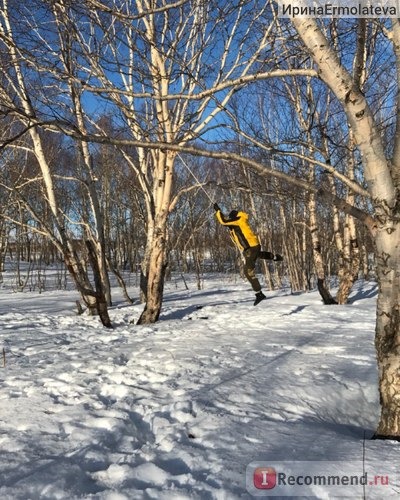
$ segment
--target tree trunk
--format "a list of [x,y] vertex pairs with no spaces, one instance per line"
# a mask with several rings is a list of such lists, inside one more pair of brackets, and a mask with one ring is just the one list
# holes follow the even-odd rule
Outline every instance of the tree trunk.
[[84,303],[88,309],[90,315],[96,315],[97,311],[95,295],[86,272],[75,251],[69,248],[65,250],[64,249],[63,258],[69,273],[75,284],[77,289],[80,293]]
[[156,322],[158,320],[161,310],[163,294],[165,273],[167,268],[166,249],[166,224],[164,223],[157,227],[154,233],[149,259],[149,264],[146,279],[146,302],[145,307],[137,323],[138,324],[148,324]]
[[145,285],[146,304],[137,324],[144,324],[153,323],[157,321],[160,315],[163,297],[164,282],[167,265],[167,226],[171,196],[173,172],[175,157],[175,153],[166,153],[159,151],[154,154],[153,159],[155,166],[155,173],[153,185],[154,215],[149,214],[145,261],[142,265],[141,278],[141,286]]
[[[379,207],[378,215],[379,225],[375,239],[376,258],[379,289],[377,305],[377,315],[375,345],[377,353],[379,376],[379,385],[381,408],[381,417],[375,437],[379,438],[400,440],[400,213],[399,200],[400,178],[400,98],[399,91],[397,91],[397,115],[394,152],[390,172],[394,183],[387,185],[393,187],[396,196],[392,198],[384,198],[383,206]],[[400,24],[398,19],[392,21],[393,46],[396,57],[397,83],[398,90],[400,83]]]
[[[375,342],[378,362],[381,417],[375,437],[388,439],[392,438],[400,439],[400,276],[399,268],[400,260],[400,226],[398,193],[400,185],[400,99],[397,103],[397,118],[394,154],[391,164],[387,160],[380,129],[376,124],[367,101],[354,80],[341,63],[338,56],[322,33],[315,19],[297,19],[292,20],[294,25],[318,67],[321,79],[331,88],[344,108],[354,135],[354,140],[361,153],[365,177],[375,210],[376,227],[372,229],[376,254],[378,283],[379,287],[377,306],[376,333]],[[400,83],[400,23],[396,20],[392,31],[397,65],[397,83]]]
[[98,255],[96,251],[95,246],[92,241],[88,240],[87,239],[86,244],[88,251],[89,260],[94,274],[96,307],[99,316],[102,323],[105,327],[112,328],[112,325],[108,313],[106,290],[104,286],[103,278],[98,261]]
[[[354,220],[350,215],[346,214],[343,235],[341,234],[340,225],[339,210],[335,206],[333,209],[333,218],[334,236],[337,250],[339,255],[338,262],[338,267],[339,285],[338,292],[336,296],[336,302],[339,304],[346,304],[353,285],[358,276],[359,266],[360,260],[356,229]],[[336,194],[336,190],[332,177],[330,181],[332,192]],[[348,195],[348,202],[352,204],[354,201],[353,197]]]
[[[358,242],[356,225],[353,217],[346,213],[343,239],[343,243],[338,250],[341,255],[342,265],[339,271],[341,273],[338,293],[336,299],[339,304],[343,304],[347,303],[351,290],[358,276],[360,263],[360,252]],[[351,128],[349,132],[348,155],[348,160],[346,165],[347,175],[350,180],[355,181],[355,162],[354,151],[355,147],[353,134]],[[351,205],[355,205],[355,197],[352,191],[348,190],[346,197],[346,201]],[[365,25],[364,20],[360,20],[360,33],[364,32],[363,28]],[[356,60],[358,61],[355,66],[360,75],[360,57]],[[332,192],[336,193],[335,189],[335,185],[332,178]],[[335,213],[338,211],[335,207]]]
[[[400,276],[398,264],[400,260],[400,222],[396,222],[392,227],[393,231],[389,233],[388,228],[382,228],[377,235],[376,240],[377,272],[380,292],[378,296],[377,307],[377,316],[375,344],[377,353],[379,376],[379,387],[381,407],[381,417],[375,437],[379,438],[400,440]],[[396,218],[399,220],[399,213]]]
[[116,277],[120,287],[121,287],[124,296],[126,301],[130,304],[134,304],[134,301],[129,295],[125,281],[122,275],[119,271],[118,269],[113,266],[108,261],[108,266],[113,273]]
[[[309,210],[310,226],[312,244],[314,265],[317,278],[317,287],[324,304],[327,305],[337,304],[336,300],[332,296],[326,285],[325,268],[323,256],[321,251],[321,247],[318,228],[315,195],[311,192],[308,205]],[[310,177],[310,182],[315,182],[313,169],[311,170]]]
[[336,298],[338,304],[343,304],[347,303],[351,290],[358,276],[360,263],[360,254],[355,224],[353,218],[346,214],[345,234],[344,241],[343,271],[340,277],[340,282],[338,292]]

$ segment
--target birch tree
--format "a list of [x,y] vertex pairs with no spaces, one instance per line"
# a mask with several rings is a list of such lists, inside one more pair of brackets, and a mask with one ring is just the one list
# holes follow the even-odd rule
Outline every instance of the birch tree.
[[[172,196],[174,170],[179,150],[190,142],[208,138],[238,87],[257,80],[286,74],[286,70],[279,70],[268,55],[274,21],[265,2],[237,0],[229,3],[180,1],[170,5],[167,1],[138,0],[127,2],[114,1],[111,5],[92,0],[88,0],[84,3],[88,9],[86,14],[92,25],[89,37],[80,44],[80,56],[84,58],[88,66],[84,90],[112,101],[126,126],[125,133],[138,144],[150,142],[161,147],[137,147],[134,158],[125,153],[125,158],[135,172],[142,186],[147,213],[147,239],[142,264],[142,283],[146,303],[138,323],[150,323],[157,320],[161,310],[164,280],[167,263],[167,226]],[[303,75],[311,72],[300,70]],[[170,148],[171,144],[179,149]]]
[[[65,263],[87,307],[92,314],[98,313],[104,325],[110,328],[111,324],[108,314],[106,302],[103,291],[99,286],[94,289],[73,245],[73,237],[68,232],[67,218],[61,209],[56,192],[56,185],[50,162],[46,152],[38,121],[41,94],[45,89],[36,93],[32,80],[33,76],[30,71],[35,61],[29,59],[28,53],[30,47],[21,45],[14,35],[16,15],[16,11],[4,0],[0,9],[0,46],[2,59],[7,62],[0,87],[0,104],[4,114],[11,114],[17,117],[21,131],[16,137],[22,136],[25,131],[30,141],[25,141],[24,148],[32,152],[39,169],[35,180],[43,186],[43,198],[51,215],[51,224],[46,225],[26,199],[22,200],[26,208],[41,226],[39,230],[45,233],[64,256]],[[13,147],[17,138],[13,137]],[[3,146],[8,142],[4,141]]]
[[[400,177],[400,100],[398,92],[396,113],[397,119],[392,158],[387,158],[384,144],[378,127],[366,98],[354,78],[341,62],[337,54],[314,19],[296,19],[291,20],[309,52],[318,70],[320,77],[338,99],[345,112],[357,146],[361,154],[365,177],[373,206],[375,223],[371,230],[375,247],[379,288],[377,307],[376,336],[375,342],[378,362],[381,409],[381,418],[375,435],[379,438],[400,438],[400,243],[400,206],[399,199]],[[394,20],[390,34],[396,56],[398,85],[400,80],[400,25],[398,20]]]

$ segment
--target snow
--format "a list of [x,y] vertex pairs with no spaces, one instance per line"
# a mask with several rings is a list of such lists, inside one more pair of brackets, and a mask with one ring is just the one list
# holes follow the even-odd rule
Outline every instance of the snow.
[[[0,290],[0,347],[5,350],[6,366],[0,358],[0,499],[68,499],[87,498],[99,500],[152,499],[246,499],[256,495],[275,494],[273,490],[251,490],[249,483],[252,464],[271,466],[297,464],[342,464],[364,464],[370,474],[388,475],[391,484],[358,490],[358,498],[398,497],[400,487],[396,476],[399,442],[371,440],[379,415],[374,336],[376,284],[371,282],[358,283],[347,306],[323,306],[317,292],[293,294],[287,289],[265,292],[268,299],[253,307],[253,294],[245,282],[210,275],[204,279],[204,289],[196,290],[195,280],[185,276],[189,291],[179,278],[167,283],[163,311],[158,324],[137,326],[130,321],[138,319],[143,306],[125,304],[119,291],[115,290],[115,304],[109,311],[115,329],[104,329],[97,318],[76,315],[76,291],[11,293],[7,286]],[[330,490],[321,486],[303,490],[308,497],[333,498]],[[354,495],[350,487],[342,486],[338,496]]]

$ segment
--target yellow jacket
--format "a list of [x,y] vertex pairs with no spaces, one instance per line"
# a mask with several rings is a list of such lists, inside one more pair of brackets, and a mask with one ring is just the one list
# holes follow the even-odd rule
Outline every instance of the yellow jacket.
[[247,248],[256,246],[260,244],[259,240],[250,227],[248,220],[248,214],[244,212],[239,211],[235,217],[230,218],[224,216],[219,209],[216,213],[216,217],[219,222],[229,228],[231,238],[237,247],[242,251],[246,250]]

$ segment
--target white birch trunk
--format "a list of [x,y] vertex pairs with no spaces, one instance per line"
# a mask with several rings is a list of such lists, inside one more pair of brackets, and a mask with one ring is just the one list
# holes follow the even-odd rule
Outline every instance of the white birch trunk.
[[154,225],[150,233],[148,233],[148,253],[148,262],[146,272],[146,300],[145,307],[138,321],[138,324],[154,323],[158,320],[161,310],[163,297],[164,281],[167,264],[167,224],[171,195],[175,154],[158,152],[157,174],[154,189],[155,210]]
[[[379,374],[379,384],[381,407],[381,417],[376,436],[382,438],[393,438],[400,439],[400,266],[400,208],[397,201],[398,175],[398,168],[391,172],[379,131],[374,121],[371,111],[365,98],[351,76],[341,64],[336,54],[331,48],[314,19],[293,19],[293,23],[303,41],[310,52],[319,70],[321,79],[329,86],[341,103],[347,115],[354,137],[355,142],[361,152],[364,169],[364,173],[373,202],[375,212],[376,226],[373,231],[377,265],[377,274],[379,286],[376,327],[376,345]],[[400,56],[400,44],[397,45],[397,56]]]

